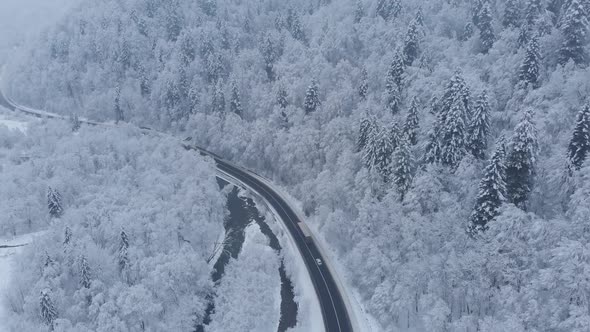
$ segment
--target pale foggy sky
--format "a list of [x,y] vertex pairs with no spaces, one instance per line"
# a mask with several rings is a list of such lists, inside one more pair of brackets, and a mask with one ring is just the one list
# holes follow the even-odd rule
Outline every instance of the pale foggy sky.
[[21,45],[23,41],[28,40],[36,35],[45,28],[57,20],[72,6],[83,0],[0,0],[0,65],[6,61],[10,56],[11,50],[16,46]]

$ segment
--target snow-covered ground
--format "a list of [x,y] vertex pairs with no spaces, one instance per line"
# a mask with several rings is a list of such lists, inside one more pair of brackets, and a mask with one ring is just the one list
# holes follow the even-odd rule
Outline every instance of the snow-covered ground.
[[1,106],[0,107],[0,126],[5,126],[9,128],[10,129],[15,129],[19,130],[23,132],[26,132],[27,126],[27,122],[22,120],[18,118],[14,115],[10,114],[10,112]]
[[7,301],[6,294],[10,279],[12,276],[13,263],[19,253],[23,250],[24,246],[11,248],[1,248],[3,246],[14,246],[25,245],[32,242],[36,237],[41,236],[44,232],[39,232],[37,233],[27,234],[8,239],[0,239],[0,328],[0,332],[9,332],[2,323],[5,321],[5,316],[7,312]]

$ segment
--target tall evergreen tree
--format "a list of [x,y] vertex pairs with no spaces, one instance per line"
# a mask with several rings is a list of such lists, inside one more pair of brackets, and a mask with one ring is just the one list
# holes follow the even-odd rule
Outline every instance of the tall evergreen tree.
[[394,147],[391,140],[391,137],[388,131],[378,127],[370,130],[368,134],[368,138],[364,148],[364,161],[368,169],[376,171],[386,182],[390,176],[392,156],[394,151]]
[[590,101],[581,109],[577,116],[576,126],[574,130],[572,139],[570,141],[568,148],[568,156],[571,164],[577,171],[581,168],[590,151]]
[[496,149],[491,159],[489,164],[484,171],[484,175],[479,185],[479,190],[474,209],[470,217],[468,231],[472,234],[479,232],[484,231],[488,228],[488,224],[498,213],[498,209],[505,200],[506,194],[506,167],[504,163],[505,153],[505,145],[502,137],[496,145]]
[[441,149],[437,131],[433,129],[429,131],[427,144],[425,148],[425,154],[423,159],[424,163],[434,164],[440,162]]
[[42,290],[40,297],[40,315],[43,323],[49,327],[49,331],[54,331],[54,323],[57,318],[58,314],[52,299],[51,298],[48,290]]
[[442,164],[449,166],[453,168],[457,166],[464,156],[466,152],[466,127],[465,123],[466,119],[466,112],[465,105],[460,96],[457,96],[451,106],[444,119],[441,123],[440,133],[441,137],[440,146],[441,144],[440,159]]
[[118,252],[118,261],[119,271],[122,271],[129,267],[129,259],[128,255],[129,241],[127,233],[123,230],[122,230],[120,234],[120,242]]
[[301,25],[300,17],[298,12],[294,8],[290,8],[288,12],[286,23],[287,24],[287,28],[293,38],[300,41],[300,42],[305,43],[306,41],[306,37]]
[[458,99],[462,101],[467,112],[469,115],[471,111],[470,106],[470,90],[466,83],[460,70],[457,70],[451,78],[446,86],[445,91],[442,98],[440,102],[440,111],[439,109],[440,121],[441,123],[445,121],[446,114],[448,113],[456,99]]
[[521,10],[519,4],[519,0],[507,0],[505,6],[503,19],[502,23],[504,27],[511,28],[509,27],[516,28],[520,26],[521,14]]
[[418,7],[418,8],[414,19],[420,28],[423,28],[424,26],[424,16],[422,6]]
[[363,68],[361,72],[361,81],[359,85],[358,90],[359,95],[362,100],[366,100],[368,91],[368,74],[366,68]]
[[417,131],[419,127],[418,108],[419,106],[417,97],[413,97],[404,125],[404,130],[403,128],[405,138],[408,140],[411,145],[417,145]]
[[531,27],[535,25],[537,20],[539,17],[544,11],[543,5],[541,0],[528,0],[526,1],[525,10],[525,18],[527,25],[531,26]]
[[401,4],[400,0],[378,0],[376,12],[380,16],[386,21],[397,16],[401,11]]
[[565,64],[571,59],[577,64],[586,64],[588,57],[585,50],[585,45],[587,40],[588,28],[589,24],[588,19],[588,15],[584,6],[581,0],[572,0],[566,12],[561,29],[564,40],[561,48],[559,52],[559,61],[561,64]]
[[260,51],[262,54],[264,60],[267,77],[270,81],[275,81],[276,77],[274,69],[274,65],[279,58],[281,53],[279,47],[270,34],[266,34],[263,39],[260,45]]
[[487,95],[487,91],[484,90],[477,99],[472,118],[469,127],[467,141],[467,150],[475,157],[479,159],[484,159],[486,150],[490,126],[489,119],[489,104]]
[[520,81],[527,85],[531,85],[533,88],[537,88],[539,86],[540,64],[540,57],[538,41],[536,37],[530,38],[527,48],[525,57],[519,71],[519,77]]
[[243,110],[240,99],[241,99],[238,86],[237,85],[235,81],[233,81],[231,85],[231,92],[230,107],[230,111],[236,114],[241,117],[242,117],[243,113]]
[[124,116],[123,111],[120,104],[120,99],[121,89],[119,84],[117,84],[115,90],[114,111],[115,109],[115,121],[117,124],[121,121],[124,121]]
[[215,113],[222,114],[222,116],[225,112],[226,105],[225,98],[225,94],[223,90],[223,82],[222,80],[218,80],[216,84],[213,87],[212,110]]
[[479,19],[480,39],[482,49],[481,49],[483,53],[487,53],[493,45],[495,41],[495,35],[493,29],[492,15],[489,4],[486,0],[480,12]]
[[85,288],[90,288],[91,284],[91,272],[90,267],[87,260],[85,256],[81,256],[80,260],[79,273],[80,281],[80,285]]
[[283,84],[281,83],[279,83],[277,94],[277,104],[283,109],[287,108],[288,104],[288,94]]
[[321,102],[319,96],[319,86],[317,80],[314,78],[311,83],[306,92],[305,100],[304,101],[304,105],[305,113],[308,114],[315,112],[321,105]]
[[357,142],[357,151],[361,151],[365,148],[368,143],[373,131],[377,130],[377,124],[374,118],[367,116],[361,120],[359,131],[359,136]]
[[392,113],[398,113],[401,101],[401,92],[402,88],[403,76],[405,69],[405,62],[401,53],[397,51],[387,73],[386,82],[386,88],[388,96],[387,105]]
[[419,52],[420,32],[418,23],[415,19],[410,22],[407,30],[404,42],[404,46],[403,51],[405,61],[405,65],[410,66],[418,56]]
[[462,41],[466,41],[470,39],[473,35],[474,34],[474,30],[472,22],[467,22],[463,29],[462,35],[460,36],[460,40]]
[[64,234],[64,238],[63,245],[69,245],[71,241],[72,236],[72,232],[70,227],[66,226],[65,229]]
[[358,24],[365,15],[365,11],[363,5],[363,3],[359,0],[356,1],[355,9],[354,22]]
[[47,201],[49,213],[51,217],[56,218],[60,218],[63,213],[63,209],[62,204],[61,197],[60,193],[56,190],[50,187],[48,187],[47,196]]
[[526,209],[526,204],[529,195],[532,189],[534,179],[537,149],[537,134],[535,126],[532,119],[533,113],[529,110],[525,114],[522,120],[516,127],[511,143],[510,151],[507,157],[506,165],[507,167],[506,171],[507,195],[510,201],[522,209]]
[[402,137],[399,142],[395,152],[392,172],[393,176],[393,181],[400,196],[401,200],[403,200],[408,190],[410,189],[413,178],[412,172],[413,160],[409,142],[406,138]]

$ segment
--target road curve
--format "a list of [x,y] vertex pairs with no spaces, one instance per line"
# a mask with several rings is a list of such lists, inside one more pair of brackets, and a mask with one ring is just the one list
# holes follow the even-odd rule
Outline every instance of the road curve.
[[[268,202],[279,215],[295,242],[307,268],[320,304],[325,328],[327,332],[352,332],[353,330],[349,313],[334,277],[326,264],[318,264],[316,259],[326,262],[315,243],[311,240],[306,238],[297,224],[299,220],[296,213],[282,197],[265,183],[256,178],[252,173],[239,167],[200,147],[183,144],[185,148],[201,152],[214,158],[218,170],[231,176],[249,187]],[[67,117],[42,111],[38,111],[18,105],[4,95],[0,89],[0,105],[4,106],[11,110],[20,111],[33,116],[60,119],[67,119]],[[93,121],[81,120],[80,122],[92,125],[103,125]],[[145,130],[154,131],[146,127]]]

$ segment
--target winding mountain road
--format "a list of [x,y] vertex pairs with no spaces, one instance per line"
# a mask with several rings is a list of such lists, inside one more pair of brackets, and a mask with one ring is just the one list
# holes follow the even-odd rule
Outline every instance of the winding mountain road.
[[[329,332],[349,332],[353,331],[350,305],[347,305],[343,292],[336,280],[328,262],[322,254],[318,245],[312,238],[305,236],[298,225],[299,219],[295,211],[280,194],[271,188],[267,181],[261,181],[259,176],[252,172],[235,165],[204,149],[194,145],[189,145],[183,142],[183,146],[187,149],[196,151],[211,156],[215,160],[217,168],[220,173],[228,175],[254,191],[268,203],[276,212],[296,244],[306,266],[320,304],[325,330]],[[32,116],[66,120],[68,117],[26,107],[19,105],[4,95],[0,88],[0,104],[8,109],[22,112]],[[80,119],[80,122],[92,125],[108,125],[88,120]],[[153,131],[153,130],[144,128],[144,130]]]

